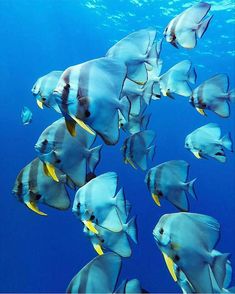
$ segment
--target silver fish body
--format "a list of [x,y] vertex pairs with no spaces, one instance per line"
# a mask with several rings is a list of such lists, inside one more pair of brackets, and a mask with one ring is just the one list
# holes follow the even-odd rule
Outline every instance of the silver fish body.
[[197,43],[197,38],[202,38],[210,22],[212,17],[207,17],[209,18],[204,19],[210,9],[211,5],[205,2],[201,2],[187,9],[170,21],[170,22],[164,30],[164,34],[166,41],[170,43],[178,49],[178,45],[182,47],[187,49],[191,49],[195,47]]
[[211,157],[221,162],[226,162],[226,156],[223,148],[229,149],[227,150],[233,151],[233,144],[229,133],[221,138],[221,130],[218,124],[212,123],[208,124],[203,126],[197,129],[188,135],[185,140],[185,148],[189,150],[198,158],[204,158]]
[[64,118],[61,118],[45,129],[40,136],[35,146],[37,152],[39,157],[45,164],[49,164],[53,167],[65,174],[72,180],[75,185],[80,187],[86,183],[86,176],[89,172],[93,173],[100,159],[100,153],[101,145],[91,149],[91,147],[94,142],[96,137],[90,134],[78,125],[76,125],[76,136],[72,137],[67,130]]
[[36,99],[38,105],[41,109],[44,106],[51,108],[53,108],[55,111],[60,113],[60,110],[54,98],[53,93],[54,90],[58,82],[61,75],[62,75],[63,71],[53,71],[39,78],[33,86],[32,91],[33,94]]
[[195,179],[189,182],[186,182],[188,177],[189,165],[188,163],[182,160],[171,160],[163,163],[152,168],[148,171],[145,178],[145,182],[154,200],[159,207],[161,205],[160,200],[165,199],[172,203],[174,206],[183,211],[187,211],[189,208],[188,200],[186,196],[186,192],[190,194],[195,198],[194,185]]
[[182,213],[176,213],[163,215],[158,222],[153,232],[155,240],[160,250],[164,253],[168,268],[174,277],[174,263],[183,273],[196,293],[222,293],[223,281],[225,281],[221,277],[226,275],[226,265],[228,258],[228,254],[220,254],[216,256],[213,254],[213,250],[219,238],[220,232],[220,226],[216,219],[209,216],[200,214],[188,213],[180,212]]

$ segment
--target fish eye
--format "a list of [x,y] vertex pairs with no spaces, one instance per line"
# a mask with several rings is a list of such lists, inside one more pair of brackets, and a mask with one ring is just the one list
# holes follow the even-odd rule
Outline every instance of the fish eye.
[[77,208],[80,208],[81,204],[80,201],[77,205]]
[[35,200],[39,200],[42,196],[40,194],[36,194],[38,195],[35,195]]
[[64,87],[64,89],[69,89],[70,88],[70,84],[66,84]]
[[93,215],[91,215],[90,219],[91,221],[95,219],[95,216]]
[[90,113],[87,109],[85,112],[85,116],[88,117],[90,116]]
[[181,258],[177,255],[174,256],[174,261],[179,261],[180,259]]
[[62,160],[58,159],[57,158],[56,163],[61,163],[61,161]]
[[125,125],[122,123],[119,125],[122,127]]
[[44,102],[47,100],[45,99],[47,98],[43,97],[40,99]]
[[160,228],[159,233],[162,235],[164,233],[164,229],[162,228]]

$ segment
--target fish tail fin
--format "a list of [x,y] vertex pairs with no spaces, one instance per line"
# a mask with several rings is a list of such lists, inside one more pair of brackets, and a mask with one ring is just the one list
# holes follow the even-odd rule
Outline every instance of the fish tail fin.
[[141,120],[141,129],[145,130],[147,127],[148,126],[151,115],[152,114],[147,114],[149,115],[144,115]]
[[148,80],[144,87],[143,94],[143,98],[146,104],[149,105],[150,101],[153,91],[153,84],[154,82],[150,80]]
[[100,160],[100,154],[102,146],[103,145],[100,145],[96,147],[89,150],[89,152],[88,165],[91,172],[94,172],[95,169]]
[[230,151],[233,151],[233,143],[231,138],[231,134],[229,133],[226,134],[226,135],[222,137],[221,141],[223,146]]
[[230,102],[235,102],[235,88],[231,90],[230,89],[228,97]]
[[194,67],[191,67],[189,74],[189,79],[188,79],[191,84],[195,84],[197,79],[197,74]]
[[137,230],[136,217],[132,217],[134,218],[131,218],[127,224],[126,232],[135,243],[137,244],[138,240],[137,242]]
[[120,100],[121,105],[120,106],[120,110],[125,120],[128,121],[129,119],[130,108],[131,106],[129,99],[125,96]]
[[213,16],[211,16],[207,18],[200,23],[199,24],[196,30],[196,33],[198,38],[202,38],[202,37],[207,29],[211,20]]
[[125,207],[126,200],[125,202],[125,197],[124,192],[122,187],[118,192],[115,197],[116,207],[118,208],[120,212],[125,213],[126,210]]
[[154,145],[150,146],[147,150],[148,154],[148,158],[152,161],[155,154],[155,150],[156,146]]
[[219,288],[223,288],[223,286],[226,274],[226,265],[228,261],[228,259],[230,255],[229,253],[224,253],[226,254],[219,254],[215,256],[214,255],[212,266],[211,264],[211,269],[213,273],[215,279],[219,287]]
[[194,184],[197,178],[196,178],[191,181],[187,183],[186,182],[187,188],[187,190],[190,195],[193,196],[194,199],[198,199],[197,198],[195,191]]

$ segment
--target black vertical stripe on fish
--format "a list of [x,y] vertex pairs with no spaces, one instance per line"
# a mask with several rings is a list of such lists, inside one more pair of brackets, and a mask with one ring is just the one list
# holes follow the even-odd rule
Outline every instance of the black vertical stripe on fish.
[[30,193],[33,192],[37,191],[37,183],[38,185],[37,181],[38,175],[39,164],[39,160],[38,158],[34,160],[33,160],[31,164],[30,165],[29,173],[28,178],[28,188]]
[[66,84],[63,88],[63,90],[61,96],[61,102],[62,110],[64,113],[68,113],[68,98],[70,90],[70,76],[71,70],[69,69],[70,70],[66,70],[66,74],[63,78],[63,79]]
[[[23,185],[22,181],[24,172],[25,172],[25,169],[23,169],[18,176],[17,179],[16,187],[15,188],[14,186],[14,190],[16,194],[20,196],[21,194],[22,196],[23,190]],[[16,190],[15,189],[16,188]]]
[[176,37],[175,32],[176,26],[178,22],[179,18],[177,18],[173,21],[170,31],[170,36],[173,38],[172,41],[175,41]]
[[152,174],[152,170],[150,169],[147,175],[147,186],[151,193],[151,185],[150,187],[151,184],[150,179]]
[[164,169],[164,167],[160,167],[155,169],[154,178],[154,191],[158,190],[157,189],[158,182],[160,182],[162,174],[162,169]]
[[201,108],[205,108],[206,106],[203,101],[204,85],[204,83],[198,87],[197,96],[198,100],[197,98],[198,106]]
[[[90,116],[90,113],[88,110],[89,106],[88,102],[89,90],[90,74],[91,68],[93,64],[92,62],[88,62],[81,66],[78,80],[77,99],[78,100],[76,113],[76,117],[83,119]],[[89,116],[88,113],[88,112],[89,112]],[[82,114],[81,112],[82,110]]]
[[48,145],[48,141],[46,138],[42,143],[40,147],[40,151],[42,154],[46,153],[47,145]]

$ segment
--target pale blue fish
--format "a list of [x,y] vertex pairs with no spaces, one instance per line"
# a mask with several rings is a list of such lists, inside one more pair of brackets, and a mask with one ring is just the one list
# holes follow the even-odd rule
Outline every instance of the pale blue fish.
[[122,39],[111,47],[108,51],[106,55],[107,57],[114,58],[125,64],[127,67],[127,77],[135,82],[139,84],[145,84],[147,80],[147,66],[153,67],[156,61],[153,57],[153,50],[157,50],[155,41],[156,37],[156,30],[151,28],[148,29],[143,29],[132,33]]
[[117,144],[119,137],[118,110],[120,110],[125,118],[128,119],[130,104],[129,100],[125,97],[121,97],[122,88],[126,74],[126,66],[118,61],[111,58],[100,58],[70,67],[64,71],[54,91],[54,95],[63,115],[66,120],[66,124],[69,131],[74,137],[75,133],[75,123],[79,124],[90,133],[94,134],[95,130],[102,138],[106,144]]
[[171,20],[165,29],[164,34],[166,41],[170,43],[178,49],[178,45],[182,47],[187,49],[191,49],[195,47],[197,43],[197,38],[202,38],[211,20],[212,16],[205,19],[205,17],[211,8],[210,4],[204,2],[200,2],[189,8],[184,11]]
[[[217,271],[216,268],[217,264],[213,264],[212,267],[212,271],[218,274],[216,278],[221,286],[222,292],[225,293],[229,293],[230,291],[229,287],[230,287],[232,276],[232,268],[231,263],[229,259],[226,259],[225,269],[223,268],[222,267],[221,272]],[[185,275],[175,263],[174,266],[174,271],[176,275],[178,284],[184,293],[196,293],[195,289],[193,287],[190,283]],[[216,250],[212,250],[211,255],[216,258],[223,258],[223,254],[220,252]]]
[[183,211],[188,211],[189,207],[188,200],[186,194],[187,193],[191,194],[196,200],[196,196],[194,190],[194,183],[196,179],[194,179],[191,181],[187,182],[189,169],[189,165],[186,161],[182,160],[171,160],[158,165],[150,169],[147,173],[145,178],[145,182],[151,194],[153,199],[158,206],[161,206],[160,200],[165,199],[172,203],[174,206]]
[[225,135],[221,138],[221,130],[218,124],[212,123],[203,126],[197,129],[188,135],[185,140],[185,148],[191,151],[197,159],[211,157],[221,162],[226,162],[226,156],[223,148],[229,149],[227,150],[233,151],[233,145],[231,137],[229,133]]
[[100,151],[102,146],[98,146],[94,148],[90,149],[95,140],[95,136],[90,134],[78,125],[76,125],[76,136],[72,137],[67,130],[64,118],[61,118],[45,129],[40,136],[35,146],[37,152],[40,159],[47,167],[51,176],[58,182],[58,179],[56,175],[55,168],[68,176],[76,186],[83,186],[86,182],[86,176],[89,172],[93,173],[100,159]]
[[120,126],[125,132],[129,132],[130,134],[134,134],[139,132],[142,131],[146,130],[150,120],[151,114],[143,114],[143,112],[142,112],[138,115],[133,115],[129,114],[129,120],[127,121],[122,117],[124,116],[120,116],[119,121]]
[[95,224],[94,227],[100,233],[98,234],[94,233],[85,226],[84,228],[84,232],[90,240],[96,252],[101,256],[106,250],[110,250],[114,252],[123,257],[130,257],[132,253],[131,247],[128,239],[128,235],[136,244],[137,242],[137,233],[136,220],[134,216],[131,220],[124,224],[120,218],[121,227],[122,225],[122,230],[118,232],[111,231],[105,227],[104,222],[99,225]]
[[200,85],[195,89],[193,91],[190,97],[189,101],[193,107],[195,107],[198,112],[202,115],[206,115],[205,110],[209,110],[213,112],[222,117],[229,117],[230,111],[229,103],[235,101],[235,89],[229,90],[229,77],[225,74],[218,74],[207,80]]
[[32,117],[33,115],[31,111],[28,107],[24,106],[21,113],[21,118],[23,125],[27,125],[31,123],[32,121]]
[[57,209],[64,210],[68,209],[70,205],[70,201],[69,196],[66,190],[65,186],[66,180],[67,182],[66,176],[58,173],[58,177],[62,180],[59,182],[55,182],[52,178],[45,175],[43,163],[37,158],[36,158],[20,171],[20,172],[16,179],[15,184],[13,188],[13,192],[16,196],[18,200],[24,203],[27,207],[35,212],[40,215],[46,215],[44,212],[40,211],[37,205],[41,203],[52,207]]
[[98,232],[94,227],[95,224],[102,226],[112,231],[119,232],[123,229],[122,226],[119,215],[122,214],[126,214],[126,203],[124,195],[122,189],[116,194],[117,186],[117,174],[113,172],[109,172],[96,177],[91,180],[77,191],[74,201],[72,210],[75,215],[79,218],[90,231],[97,234]]
[[149,293],[149,292],[142,288],[140,283],[138,279],[133,279],[131,280],[124,280],[115,292],[116,293],[124,294],[127,293]]
[[155,139],[156,136],[154,131],[148,130],[144,130],[146,131],[141,131],[132,135],[125,140],[121,149],[121,150],[123,154],[124,161],[127,165],[128,162],[132,167],[136,169],[136,166],[140,167],[143,171],[147,169],[147,161],[148,159],[153,160],[154,155],[155,151],[155,146],[153,143]]
[[173,94],[176,94],[187,97],[191,95],[192,93],[191,87],[190,87],[189,83],[195,84],[197,76],[194,68],[192,65],[191,61],[187,60],[185,60],[178,63],[171,68],[165,73],[160,76],[159,79],[159,83],[160,89],[163,95],[163,96],[167,96],[174,99]]
[[89,294],[94,293],[113,293],[115,289],[119,274],[121,270],[122,260],[121,262],[121,257],[114,253],[107,253],[96,257],[91,261],[76,274],[69,284],[66,291],[68,293],[85,293]]
[[176,264],[177,268],[185,275],[188,281],[196,293],[222,293],[223,283],[226,276],[226,265],[229,254],[221,254],[217,255],[213,254],[213,250],[219,239],[220,235],[220,225],[217,220],[209,216],[200,214],[180,212],[181,213],[166,214],[161,217],[153,231],[154,238],[159,248],[163,254],[168,268],[174,280],[177,281],[177,275],[174,269]]
[[53,96],[53,92],[58,82],[61,75],[62,75],[63,71],[52,71],[47,74],[39,78],[33,86],[32,91],[38,105],[42,110],[44,105],[45,106],[51,108],[60,113],[60,110],[55,100],[55,97]]

